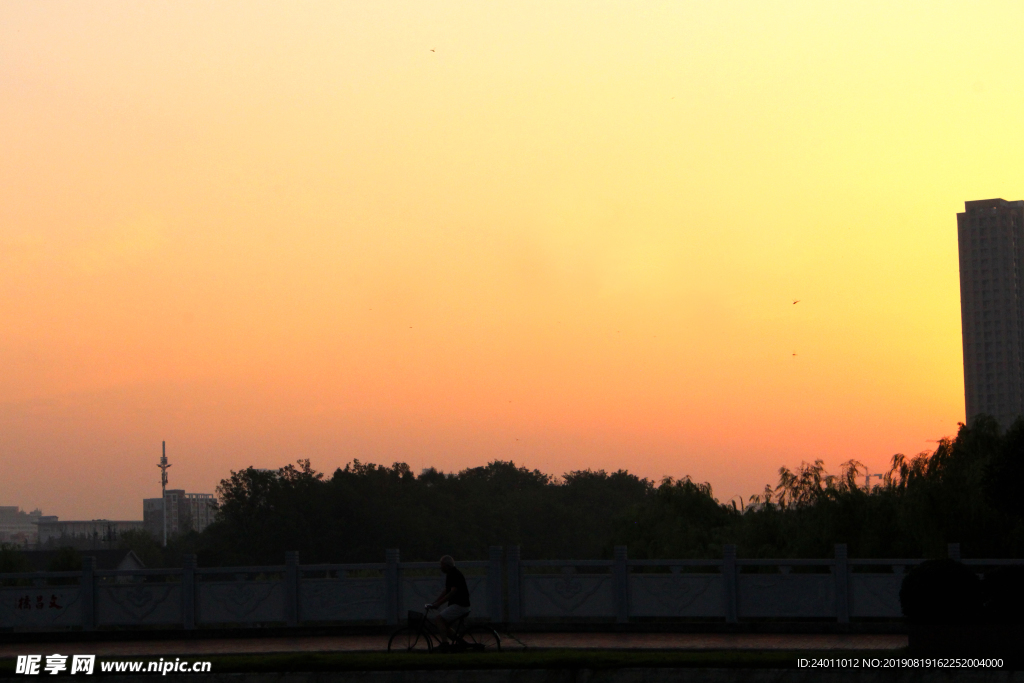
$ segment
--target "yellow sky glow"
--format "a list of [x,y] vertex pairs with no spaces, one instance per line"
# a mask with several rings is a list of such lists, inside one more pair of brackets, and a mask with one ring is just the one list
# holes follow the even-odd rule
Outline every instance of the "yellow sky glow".
[[157,495],[160,440],[168,440],[172,485],[207,492],[233,468],[280,466],[303,456],[327,472],[353,459],[456,469],[505,458],[553,473],[588,467],[707,479],[722,499],[775,483],[777,467],[821,457],[833,468],[852,457],[881,472],[893,453],[925,450],[964,418],[955,214],[972,198],[1021,199],[1024,62],[1016,33],[1024,8],[1016,3],[625,2],[417,2],[3,2],[0,9],[0,502],[71,518],[140,518],[142,497]]

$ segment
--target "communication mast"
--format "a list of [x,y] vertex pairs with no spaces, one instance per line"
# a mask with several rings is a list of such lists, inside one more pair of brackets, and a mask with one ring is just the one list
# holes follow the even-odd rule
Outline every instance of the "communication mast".
[[166,442],[162,441],[162,456],[158,465],[161,470],[162,500],[163,536],[163,547],[166,547],[167,541],[167,516],[168,514],[166,496],[166,488],[168,481],[167,469],[171,466],[167,461],[166,450]]

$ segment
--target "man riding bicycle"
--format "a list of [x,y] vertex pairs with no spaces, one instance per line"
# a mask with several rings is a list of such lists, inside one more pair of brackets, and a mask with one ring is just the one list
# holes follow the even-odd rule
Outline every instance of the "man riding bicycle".
[[[455,634],[449,626],[470,612],[470,603],[468,586],[465,578],[461,571],[456,568],[454,559],[448,555],[444,555],[440,560],[440,569],[446,575],[445,588],[435,601],[424,605],[429,617],[435,624],[442,640],[442,647],[447,646],[449,637],[454,640]],[[440,606],[446,602],[449,604],[443,610],[439,610]]]

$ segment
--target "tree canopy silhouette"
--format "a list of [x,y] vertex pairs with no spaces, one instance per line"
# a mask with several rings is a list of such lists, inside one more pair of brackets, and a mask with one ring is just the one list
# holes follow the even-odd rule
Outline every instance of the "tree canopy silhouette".
[[[828,474],[821,460],[779,470],[778,483],[745,501],[719,502],[709,484],[667,477],[657,484],[624,471],[582,470],[555,476],[503,461],[447,474],[430,467],[415,475],[405,462],[384,466],[353,461],[329,476],[314,470],[308,459],[272,472],[250,468],[234,472],[220,484],[216,521],[202,533],[177,537],[164,552],[165,561],[177,563],[182,552],[198,552],[201,564],[279,564],[286,550],[298,550],[304,563],[381,561],[385,548],[400,548],[405,560],[433,560],[445,553],[465,558],[485,558],[490,545],[520,545],[525,558],[580,558],[611,557],[614,545],[628,544],[631,558],[720,558],[723,544],[736,543],[741,557],[829,557],[835,543],[846,543],[852,557],[940,557],[949,542],[961,542],[964,555],[1018,557],[1024,552],[1024,519],[1017,489],[1024,473],[1024,420],[1003,433],[994,419],[983,415],[929,452],[909,457],[897,453],[883,482],[869,489],[861,484],[866,468],[854,459],[844,464],[838,474]],[[147,557],[154,557],[152,544],[145,546]]]

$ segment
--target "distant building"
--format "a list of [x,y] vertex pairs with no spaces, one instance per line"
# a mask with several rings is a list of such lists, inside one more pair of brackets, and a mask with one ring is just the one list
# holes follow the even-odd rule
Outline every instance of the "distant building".
[[128,531],[144,529],[143,521],[101,520],[79,521],[56,521],[42,521],[38,523],[38,549],[54,549],[62,547],[72,547],[80,550],[111,549],[117,548],[120,536]]
[[164,510],[168,511],[166,532],[168,537],[191,531],[202,532],[213,520],[215,500],[213,494],[199,493],[187,493],[183,490],[167,490],[164,498],[143,499],[143,516],[146,530],[157,539],[162,539],[164,531]]
[[191,494],[186,494],[186,502],[188,509],[188,517],[190,521],[192,529],[198,532],[202,531],[214,521],[216,501],[213,494],[203,493],[193,493]]
[[981,413],[993,415],[1005,429],[1024,412],[1024,288],[1021,280],[1024,275],[1024,201],[991,200],[965,201],[965,212],[957,213],[966,416],[968,420]]
[[27,513],[21,510],[16,506],[0,506],[0,542],[13,544],[21,546],[34,546],[38,540],[38,522],[43,521],[57,521],[57,516],[44,516],[39,509]]
[[163,500],[160,498],[149,498],[143,500],[143,509],[144,529],[152,536],[157,539],[161,539],[163,532]]

